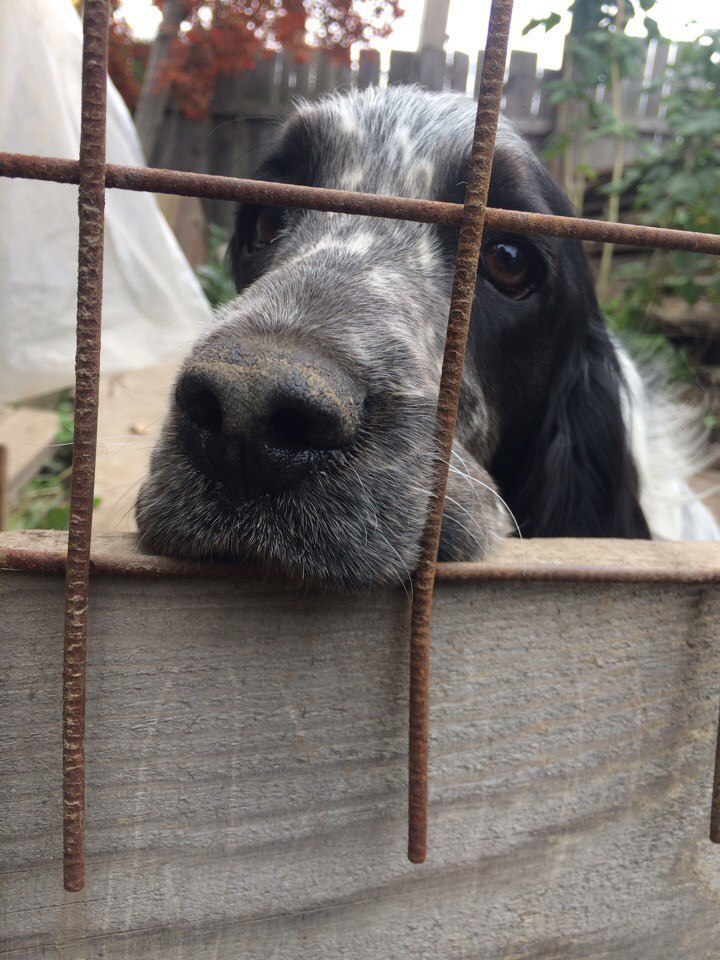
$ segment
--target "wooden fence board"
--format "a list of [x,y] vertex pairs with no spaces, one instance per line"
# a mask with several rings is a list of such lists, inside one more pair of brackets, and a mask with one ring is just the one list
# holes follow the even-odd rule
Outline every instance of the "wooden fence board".
[[505,97],[504,114],[513,121],[525,119],[530,117],[531,105],[534,89],[536,84],[537,58],[536,54],[522,51],[511,51],[508,77],[505,87]]
[[[62,577],[5,571],[0,576],[2,675],[0,820],[0,956],[31,960],[47,957],[176,960],[201,957],[294,960],[501,960],[619,960],[716,960],[720,931],[720,851],[706,840],[720,673],[720,592],[710,586],[439,582],[433,630],[430,861],[420,868],[405,861],[406,668],[408,599],[400,589],[347,598],[307,596],[266,584],[176,578],[93,578],[89,648],[87,774],[88,886],[78,895],[61,890],[59,740]],[[526,567],[542,560],[544,545],[527,544]],[[584,544],[588,565],[604,548],[596,542]],[[643,544],[639,555],[650,565],[653,551]]]
[[458,92],[466,92],[469,67],[469,59],[468,55],[457,51],[453,55],[452,60],[450,82],[451,90]]
[[[367,88],[372,85],[417,83],[428,89],[467,92],[470,58],[458,51],[448,58],[443,50],[428,48],[418,51],[391,51],[388,72],[383,72],[377,50],[362,50],[355,70],[348,62],[336,62],[327,50],[291,51],[259,57],[251,68],[237,75],[219,78],[208,122],[187,120],[179,115],[177,108],[171,104],[152,164],[178,169],[205,170],[223,175],[251,176],[263,151],[257,151],[258,129],[246,133],[245,126],[270,126],[289,111],[292,101],[300,96],[312,99],[335,89]],[[521,51],[511,51],[504,97],[504,110],[535,149],[541,151],[556,124],[556,109],[549,93],[549,86],[560,72],[548,70],[538,73],[536,54]],[[625,144],[624,151],[629,160],[638,154],[642,141],[657,139],[667,132],[661,112],[662,77],[668,90],[668,44],[637,40],[642,53],[633,77],[624,78],[622,95],[624,119],[635,127],[639,141]],[[601,173],[611,169],[614,146],[612,138],[602,138],[583,148],[583,161]],[[227,223],[225,205],[208,201],[205,206],[212,221]],[[225,124],[236,121],[235,142],[250,144],[239,151],[231,149]],[[481,50],[477,59],[473,93],[477,98],[484,54]],[[600,82],[596,96],[609,102],[609,90]]]
[[653,63],[644,115],[651,118],[658,118],[661,106],[663,82],[667,73],[669,52],[670,48],[667,42],[655,42],[651,44],[653,51]]
[[443,91],[445,84],[445,77],[447,70],[446,56],[444,51],[429,48],[421,51],[418,56],[419,65],[418,70],[418,82],[426,89],[434,91]]
[[39,410],[21,407],[7,410],[0,410],[0,446],[6,450],[5,466],[7,474],[5,482],[5,494],[8,503],[14,499],[24,484],[38,472],[45,461],[57,452],[57,436],[59,428],[59,421],[57,413],[51,410]]
[[473,97],[477,100],[479,92],[482,74],[484,59],[484,51],[480,50],[476,60],[475,73],[475,77],[473,91]]
[[417,55],[413,52],[405,51],[391,51],[390,62],[388,77],[388,83],[391,85],[417,83],[419,74],[419,63]]
[[370,49],[365,49],[360,51],[358,70],[357,84],[360,89],[365,89],[369,86],[379,84],[380,76],[380,60],[378,52]]

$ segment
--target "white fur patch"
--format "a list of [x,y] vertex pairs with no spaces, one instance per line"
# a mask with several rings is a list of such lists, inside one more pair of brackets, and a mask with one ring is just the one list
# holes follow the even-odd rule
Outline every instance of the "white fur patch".
[[360,189],[365,175],[365,172],[362,167],[357,166],[343,172],[339,179],[339,188],[350,191],[356,191]]
[[631,449],[639,475],[641,505],[653,538],[672,540],[720,540],[720,527],[708,509],[691,490],[686,481],[704,465],[698,461],[698,442],[693,436],[689,412],[660,396],[654,396],[648,390],[638,369],[623,348],[616,341],[615,345],[626,387],[622,395],[624,417],[630,440]]

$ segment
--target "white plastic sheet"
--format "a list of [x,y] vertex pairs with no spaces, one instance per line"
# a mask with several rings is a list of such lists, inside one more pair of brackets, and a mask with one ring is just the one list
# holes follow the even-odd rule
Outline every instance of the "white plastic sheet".
[[[0,178],[0,402],[14,401],[68,386],[73,380],[77,265],[77,186]],[[104,374],[146,367],[181,354],[212,316],[198,283],[152,195],[111,189],[106,195],[102,370]],[[77,159],[80,130],[81,22],[69,0],[0,0],[0,150]],[[118,92],[110,84],[108,102],[107,161],[136,166],[144,163],[132,120]]]

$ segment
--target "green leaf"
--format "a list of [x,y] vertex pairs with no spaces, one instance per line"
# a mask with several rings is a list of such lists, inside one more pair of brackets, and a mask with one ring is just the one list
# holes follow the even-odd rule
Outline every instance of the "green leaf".
[[54,507],[47,511],[43,519],[42,528],[53,530],[69,530],[70,509],[69,505]]
[[649,39],[660,39],[661,35],[657,21],[649,17],[644,17],[644,26]]
[[538,27],[542,25],[547,33],[561,22],[561,15],[555,12],[554,12],[544,18],[534,18],[522,29],[522,36],[526,35]]

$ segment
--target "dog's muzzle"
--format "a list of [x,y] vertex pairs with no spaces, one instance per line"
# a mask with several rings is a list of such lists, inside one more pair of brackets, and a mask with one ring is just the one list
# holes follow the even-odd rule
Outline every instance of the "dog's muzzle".
[[176,387],[175,400],[180,414],[182,443],[196,468],[207,477],[220,483],[231,500],[244,500],[291,491],[312,473],[330,467],[354,446],[361,423],[365,394],[354,381],[331,361],[296,350],[283,351],[275,348],[228,345],[225,350],[216,346],[210,357],[195,357],[183,372]]

